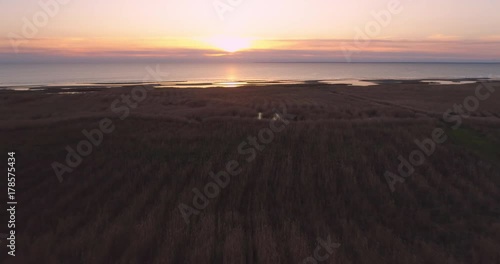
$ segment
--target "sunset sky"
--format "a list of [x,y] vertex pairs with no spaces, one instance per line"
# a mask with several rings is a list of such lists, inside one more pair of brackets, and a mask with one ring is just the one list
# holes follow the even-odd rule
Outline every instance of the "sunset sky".
[[[116,60],[215,61],[233,60],[250,61],[340,61],[381,61],[471,61],[500,62],[500,0],[359,0],[353,1],[327,0],[240,0],[213,1],[209,0],[108,0],[104,1],[92,0],[19,0],[13,1],[1,0],[0,5],[3,14],[0,18],[0,62],[22,62]],[[376,20],[374,13],[391,15],[391,19]],[[44,8],[44,3],[51,8]]]

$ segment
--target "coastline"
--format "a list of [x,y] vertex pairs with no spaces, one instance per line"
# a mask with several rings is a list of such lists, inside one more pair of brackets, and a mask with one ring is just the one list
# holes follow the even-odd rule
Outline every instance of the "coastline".
[[333,79],[311,80],[242,80],[208,81],[172,81],[150,82],[125,82],[93,83],[76,83],[54,84],[7,85],[0,85],[0,90],[30,91],[49,90],[55,90],[59,89],[64,90],[98,89],[121,88],[129,86],[141,85],[152,86],[155,88],[177,88],[181,89],[188,88],[233,88],[256,87],[262,87],[278,85],[280,86],[297,85],[329,85],[352,86],[376,86],[392,84],[409,84],[432,85],[455,85],[470,84],[487,81],[500,81],[500,79],[486,78],[442,78],[402,79],[390,79],[382,78],[380,79]]
[[[475,82],[462,84],[457,79],[457,84],[444,84],[426,83],[421,80],[404,81],[386,80],[379,80],[377,86],[362,86],[314,82],[294,84],[253,85],[234,88],[215,87],[203,89],[188,87],[179,88],[165,87],[158,88],[158,83],[70,86],[39,86],[22,90],[0,89],[0,95],[3,99],[0,118],[0,126],[11,127],[36,123],[67,121],[81,118],[105,116],[116,117],[112,110],[119,107],[124,96],[128,97],[137,89],[149,88],[143,99],[135,103],[129,114],[138,118],[164,118],[196,122],[218,118],[250,121],[256,119],[259,113],[269,115],[273,108],[283,104],[297,117],[297,121],[341,121],[356,120],[360,121],[387,120],[414,120],[424,119],[439,120],[447,109],[455,104],[462,103],[464,99],[475,95],[477,88],[482,85]],[[487,120],[500,123],[500,106],[496,102],[500,101],[500,93],[493,93],[492,98],[482,103],[477,111],[471,115],[468,119]],[[489,85],[500,86],[499,81],[489,81]]]

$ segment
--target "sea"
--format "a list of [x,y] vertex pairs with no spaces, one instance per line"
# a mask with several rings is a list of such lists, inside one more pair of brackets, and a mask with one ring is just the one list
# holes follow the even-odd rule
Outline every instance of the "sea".
[[139,82],[162,82],[179,87],[236,86],[247,83],[324,81],[334,83],[367,80],[412,80],[416,79],[437,80],[455,80],[481,78],[500,79],[500,63],[88,63],[4,64],[0,64],[0,87],[39,86],[134,83]]

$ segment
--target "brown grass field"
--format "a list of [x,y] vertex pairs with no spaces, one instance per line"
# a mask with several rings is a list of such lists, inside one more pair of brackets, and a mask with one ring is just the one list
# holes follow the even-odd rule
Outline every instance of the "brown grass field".
[[[323,263],[363,264],[382,263],[406,264],[411,263],[500,263],[500,85],[463,123],[457,130],[441,119],[444,112],[473,94],[478,84],[458,85],[427,85],[410,83],[362,87],[318,84],[235,88],[185,89],[154,89],[123,121],[110,107],[113,101],[131,92],[132,86],[110,89],[74,89],[78,94],[59,94],[60,89],[27,92],[0,90],[0,145],[2,153],[16,151],[16,185],[18,205],[16,215],[16,258],[7,257],[3,243],[0,263],[301,263],[315,251],[317,239],[331,237],[332,241],[341,244]],[[435,128],[442,128],[448,137],[404,183],[397,183],[395,192],[391,192],[384,176],[386,170],[397,172],[399,154],[406,157],[417,148],[414,141],[430,137]],[[68,146],[75,147],[84,137],[82,130],[96,129],[104,116],[112,119],[115,128],[72,173],[65,174],[60,183],[51,166],[52,162],[64,162]],[[241,169],[199,215],[192,215],[187,225],[179,209],[180,203],[192,206],[193,188],[202,190],[211,180],[209,172],[219,172],[232,160],[239,161]],[[248,163],[238,152],[239,144],[268,126],[274,110],[284,107],[293,116],[284,130],[275,134],[273,140]],[[263,113],[264,120],[256,120],[259,112]],[[3,209],[2,224],[8,221]]]

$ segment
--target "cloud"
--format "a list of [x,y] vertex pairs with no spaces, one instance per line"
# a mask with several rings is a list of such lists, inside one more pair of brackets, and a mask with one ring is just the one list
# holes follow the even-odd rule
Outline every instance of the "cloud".
[[297,61],[346,62],[344,55],[346,50],[352,52],[351,61],[462,61],[500,62],[500,36],[492,36],[478,40],[460,40],[455,36],[436,35],[432,38],[428,38],[421,40],[374,40],[357,42],[351,39],[304,39],[256,40],[253,48],[230,54],[210,47],[196,41],[157,39],[137,40],[111,39],[36,39],[22,47],[20,54],[13,54],[11,48],[0,41],[0,62],[63,61],[207,61],[257,61],[261,62],[265,61],[284,62]]
[[483,41],[489,41],[500,42],[500,35],[489,35],[487,36],[481,37],[480,40]]
[[441,41],[458,41],[462,39],[462,37],[458,36],[451,35],[439,34],[435,34],[427,37],[428,40]]

